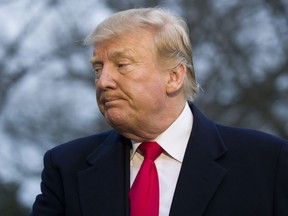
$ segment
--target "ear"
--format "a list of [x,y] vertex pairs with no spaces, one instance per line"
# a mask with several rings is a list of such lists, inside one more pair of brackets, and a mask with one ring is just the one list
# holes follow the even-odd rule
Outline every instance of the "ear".
[[186,65],[183,63],[182,63],[175,68],[173,69],[169,72],[169,78],[166,87],[167,94],[173,94],[179,91],[183,86],[184,81],[186,74]]

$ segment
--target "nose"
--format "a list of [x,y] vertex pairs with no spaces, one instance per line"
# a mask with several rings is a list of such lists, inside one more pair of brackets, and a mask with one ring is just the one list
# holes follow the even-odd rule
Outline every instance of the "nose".
[[106,65],[104,66],[103,67],[101,73],[95,80],[96,89],[106,90],[111,89],[115,89],[117,87],[116,78],[116,73],[112,68],[107,65]]

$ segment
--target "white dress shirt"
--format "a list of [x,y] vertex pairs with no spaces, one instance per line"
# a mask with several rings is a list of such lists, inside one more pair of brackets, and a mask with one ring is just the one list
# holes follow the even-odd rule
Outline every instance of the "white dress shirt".
[[[176,185],[180,171],[185,152],[192,128],[193,122],[193,116],[188,104],[187,102],[185,106],[179,117],[174,121],[172,125],[168,128],[154,140],[164,149],[164,152],[155,160],[155,164],[157,168],[159,178],[160,190],[160,197],[159,216],[168,216],[172,202],[173,197]],[[137,143],[132,141],[133,145],[133,150],[131,151],[130,166],[130,185],[131,187],[137,174],[144,159],[142,155],[136,151],[138,146],[142,143]]]

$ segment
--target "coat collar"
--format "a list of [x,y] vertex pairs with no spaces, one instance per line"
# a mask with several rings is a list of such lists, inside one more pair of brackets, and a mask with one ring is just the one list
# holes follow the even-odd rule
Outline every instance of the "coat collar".
[[[216,162],[225,154],[227,150],[218,132],[217,127],[213,122],[208,119],[192,104],[189,105],[193,113],[193,127],[183,161],[174,196],[170,212],[170,216],[186,215],[202,216],[206,208],[224,177],[227,171]],[[130,185],[130,154],[131,142],[120,135],[116,132],[112,131],[105,141],[98,146],[98,148],[87,157],[87,161],[90,166],[88,169],[82,171],[78,174],[79,194],[83,215],[107,215],[111,216],[116,215],[129,215],[129,201],[128,196]]]
[[226,153],[227,149],[222,140],[214,123],[206,118],[195,106],[190,104],[190,107],[193,113],[194,118],[193,127],[185,154],[172,203],[170,212],[170,216],[185,215],[190,215],[199,216],[203,215],[208,204],[220,184],[226,173],[225,168],[218,164],[216,160],[223,156]]
[[125,215],[129,215],[129,209],[128,194],[130,186],[129,178],[130,180],[129,157],[131,145],[131,141],[124,138],[113,130],[112,132],[102,144],[97,148],[87,157],[87,161],[90,166],[89,168],[78,173],[79,190],[79,194],[83,215],[87,216],[90,215],[107,215],[112,216]]

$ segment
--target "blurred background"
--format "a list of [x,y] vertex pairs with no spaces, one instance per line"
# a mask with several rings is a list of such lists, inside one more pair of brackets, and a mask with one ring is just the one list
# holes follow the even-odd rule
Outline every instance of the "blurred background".
[[141,7],[164,6],[176,14],[185,18],[189,25],[194,57],[194,62],[198,81],[203,89],[199,94],[195,102],[207,116],[220,123],[241,127],[252,128],[288,138],[288,0],[161,0],[157,1],[139,0],[87,0],[83,1],[71,0],[1,0],[0,5],[0,175],[0,216],[18,216],[27,215],[36,196],[40,191],[39,187],[43,153],[52,147],[77,137],[89,135],[109,128],[99,113],[95,101],[94,76],[89,63],[92,48],[83,46],[82,42],[86,35],[100,22],[114,12],[130,8]]

